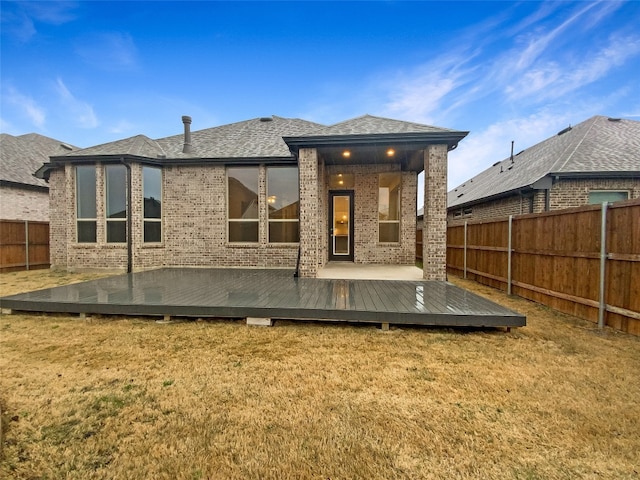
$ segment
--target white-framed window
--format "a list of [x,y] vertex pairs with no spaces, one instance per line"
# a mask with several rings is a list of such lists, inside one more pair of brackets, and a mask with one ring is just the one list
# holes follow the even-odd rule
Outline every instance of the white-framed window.
[[259,194],[259,167],[227,167],[227,207],[228,229],[228,241],[232,243],[257,243],[259,232]]
[[299,184],[297,167],[267,167],[267,193],[268,239],[269,243],[299,243]]
[[614,202],[621,201],[629,199],[629,191],[625,190],[590,190],[589,195],[588,204],[600,204],[604,202]]
[[159,168],[143,166],[142,171],[143,195],[143,241],[146,243],[158,243],[162,242],[162,170]]
[[123,165],[107,165],[105,168],[105,206],[106,228],[106,239],[107,243],[124,243],[127,239],[127,168]]
[[83,165],[75,167],[76,179],[76,199],[77,243],[95,243],[97,240],[97,217],[96,194],[96,169],[95,165]]
[[378,207],[379,215],[379,242],[384,243],[392,242],[396,243],[399,242],[400,230],[400,210],[401,172],[379,173],[379,203]]

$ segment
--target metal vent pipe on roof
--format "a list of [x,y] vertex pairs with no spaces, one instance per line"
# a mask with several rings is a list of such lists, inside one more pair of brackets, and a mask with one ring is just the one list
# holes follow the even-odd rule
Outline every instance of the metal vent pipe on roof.
[[191,116],[182,116],[182,121],[184,125],[184,144],[182,152],[185,153],[191,153],[192,151],[190,125],[192,122]]

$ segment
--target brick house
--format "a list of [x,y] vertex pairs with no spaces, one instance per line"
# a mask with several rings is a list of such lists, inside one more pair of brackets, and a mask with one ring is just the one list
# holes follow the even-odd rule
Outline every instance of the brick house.
[[595,116],[585,121],[560,131],[557,135],[494,164],[489,168],[448,192],[448,221],[453,224],[469,220],[479,220],[528,213],[536,213],[606,201],[610,202],[640,197],[640,121]]
[[2,133],[0,137],[0,219],[9,220],[49,221],[49,186],[45,181],[33,176],[35,171],[52,156],[67,153],[77,148],[51,138],[34,133],[17,136]]
[[304,120],[272,116],[191,132],[191,117],[183,117],[184,133],[155,140],[142,135],[56,156],[40,168],[38,175],[49,180],[51,213],[51,267],[67,269],[103,268],[136,270],[172,266],[297,268],[300,276],[313,278],[328,261],[413,265],[415,256],[417,173],[426,170],[425,203],[426,207],[424,278],[445,279],[446,227],[446,179],[447,153],[468,133],[367,115],[328,127]]

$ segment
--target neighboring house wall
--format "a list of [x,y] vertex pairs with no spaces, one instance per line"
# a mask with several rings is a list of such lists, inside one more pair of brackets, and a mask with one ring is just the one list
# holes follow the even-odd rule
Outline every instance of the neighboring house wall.
[[640,176],[639,178],[617,179],[561,179],[552,186],[550,200],[550,209],[554,210],[585,205],[589,203],[589,192],[595,190],[623,190],[629,192],[629,199],[640,198]]
[[[629,199],[640,198],[640,178],[620,178],[616,179],[560,179],[554,183],[550,191],[549,200],[549,210],[556,210],[589,204],[589,192],[605,190],[624,191],[629,191]],[[527,213],[539,213],[545,211],[546,195],[544,190],[539,190],[534,192],[533,196],[519,195],[514,195],[473,205],[468,207],[458,207],[449,209],[447,217],[450,226],[472,220],[483,220]]]
[[23,188],[0,186],[0,219],[17,220],[44,221],[49,221],[49,193],[44,189]]

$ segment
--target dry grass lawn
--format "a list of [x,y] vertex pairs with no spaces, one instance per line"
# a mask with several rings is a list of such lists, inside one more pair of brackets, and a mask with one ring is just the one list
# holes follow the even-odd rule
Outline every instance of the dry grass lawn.
[[[455,283],[528,315],[528,326],[514,331],[406,328],[384,332],[372,325],[278,322],[274,328],[250,328],[238,321],[187,321],[165,324],[146,318],[79,318],[60,315],[3,315],[0,319],[0,396],[3,432],[0,477],[27,479],[301,479],[481,478],[486,479],[640,479],[640,339],[608,329],[600,331],[593,325],[473,283],[454,279]],[[96,276],[35,272],[0,274],[2,295]]]

